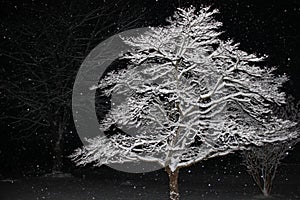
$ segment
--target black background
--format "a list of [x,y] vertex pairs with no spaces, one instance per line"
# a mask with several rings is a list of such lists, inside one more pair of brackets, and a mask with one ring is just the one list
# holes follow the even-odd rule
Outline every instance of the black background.
[[[108,20],[104,24],[105,16],[103,16],[103,26],[110,25],[98,35],[98,42],[100,42],[117,33],[126,30],[126,26],[120,25],[120,20],[127,16],[138,16],[131,28],[137,28],[145,26],[156,26],[166,24],[165,18],[173,14],[176,7],[193,5],[197,7],[202,4],[209,5],[219,9],[220,13],[217,17],[219,21],[223,22],[223,38],[231,38],[240,44],[241,49],[260,55],[266,54],[269,58],[263,63],[268,66],[278,66],[277,74],[287,73],[290,77],[290,81],[284,86],[284,90],[299,100],[300,94],[300,37],[299,33],[300,11],[300,2],[296,0],[273,1],[269,0],[229,0],[193,1],[147,0],[143,1],[133,0],[120,1],[114,0],[98,1],[94,0],[54,1],[33,1],[1,0],[0,7],[0,28],[1,50],[15,51],[9,42],[19,35],[11,32],[11,28],[24,25],[34,27],[50,15],[56,12],[62,13],[67,12],[67,8],[71,5],[84,13],[100,6],[109,9],[116,9],[112,16],[107,16]],[[48,142],[52,137],[46,134],[40,133],[34,136],[18,139],[12,139],[22,131],[22,127],[13,127],[10,120],[1,118],[0,157],[0,174],[7,176],[33,175],[46,173],[51,165],[51,157]],[[19,112],[9,107],[13,102],[3,89],[8,86],[3,80],[13,75],[14,64],[8,57],[1,55],[1,66],[0,70],[1,86],[1,113],[3,117],[7,113]],[[64,156],[70,154],[72,150],[80,145],[72,120],[69,124],[69,129],[64,138]],[[213,165],[219,162],[238,163],[239,157],[231,155],[226,158],[219,158],[206,163]],[[300,163],[299,146],[292,153],[284,162],[291,163]],[[65,171],[75,168],[66,157],[65,162]],[[81,65],[79,61],[74,67],[74,76]],[[87,34],[91,29],[81,29],[82,34]],[[64,32],[64,30],[53,29],[54,32]],[[99,43],[96,42],[91,45],[90,50]],[[121,14],[117,9],[124,8]],[[57,41],[65,39],[63,35]]]

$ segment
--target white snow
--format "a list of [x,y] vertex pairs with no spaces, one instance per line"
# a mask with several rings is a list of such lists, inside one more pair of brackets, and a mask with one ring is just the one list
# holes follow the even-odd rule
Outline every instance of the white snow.
[[[113,123],[120,126],[137,127],[139,132],[134,136],[116,135],[109,138],[105,137],[98,137],[88,140],[90,144],[75,152],[72,157],[77,163],[83,165],[96,161],[98,167],[103,164],[130,162],[138,160],[158,163],[163,167],[169,166],[173,172],[178,168],[186,167],[200,161],[217,156],[225,155],[235,150],[240,150],[251,144],[260,145],[266,142],[282,141],[295,136],[295,134],[282,131],[294,125],[292,122],[272,116],[272,110],[268,102],[283,103],[285,99],[285,94],[277,89],[287,80],[287,76],[276,76],[272,73],[275,68],[270,69],[258,67],[254,63],[265,59],[238,49],[239,45],[230,40],[224,42],[218,37],[221,33],[218,29],[222,24],[214,19],[213,15],[219,11],[205,7],[195,14],[195,8],[191,7],[186,9],[178,9],[174,16],[169,19],[170,25],[163,27],[152,27],[150,31],[138,37],[123,38],[124,42],[133,47],[132,51],[122,57],[122,59],[130,59],[131,62],[127,69],[111,72],[102,80],[98,86],[92,86],[91,89],[103,89],[106,95],[119,94],[128,94],[123,102],[113,107],[102,122],[102,128],[107,130]],[[191,146],[197,138],[201,145]]]

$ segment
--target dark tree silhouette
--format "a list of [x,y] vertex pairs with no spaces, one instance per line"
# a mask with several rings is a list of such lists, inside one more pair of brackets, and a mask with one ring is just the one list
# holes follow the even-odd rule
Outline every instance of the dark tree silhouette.
[[34,3],[28,6],[24,5],[19,13],[20,17],[18,21],[12,20],[8,17],[1,22],[4,39],[1,46],[5,47],[0,52],[1,56],[5,62],[1,72],[1,94],[6,107],[6,112],[2,113],[1,119],[6,120],[8,124],[18,130],[9,139],[22,139],[34,136],[42,137],[49,145],[53,159],[53,172],[61,171],[62,167],[63,150],[62,143],[72,121],[71,107],[72,89],[78,68],[85,57],[97,44],[107,37],[117,32],[136,27],[145,10],[137,10],[133,13],[134,7],[128,10],[129,3],[124,3],[118,0],[114,0],[106,3],[95,4],[91,1],[78,2],[74,1],[63,1],[56,7],[45,4]]
[[288,119],[298,124],[291,128],[285,130],[285,132],[297,132],[298,138],[291,138],[287,140],[282,142],[270,143],[260,147],[256,146],[251,147],[250,149],[242,153],[244,160],[244,164],[247,168],[248,173],[253,179],[265,197],[266,196],[270,196],[273,184],[273,181],[277,173],[277,170],[280,165],[282,160],[286,157],[293,148],[299,141],[299,134],[300,106],[300,102],[295,100],[292,96],[288,96],[287,100],[287,104],[283,106],[274,106],[275,113],[279,116],[284,119]]

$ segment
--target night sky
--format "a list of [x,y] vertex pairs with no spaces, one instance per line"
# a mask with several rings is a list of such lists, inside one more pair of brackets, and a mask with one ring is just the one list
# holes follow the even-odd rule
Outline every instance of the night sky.
[[[273,1],[269,0],[242,0],[189,1],[179,0],[175,1],[165,0],[147,0],[143,1],[133,0],[124,1],[120,0],[83,0],[41,1],[35,0],[29,1],[1,0],[0,5],[0,54],[1,58],[0,77],[1,111],[0,168],[0,174],[7,176],[13,176],[39,174],[46,172],[51,164],[51,141],[55,139],[51,134],[50,127],[46,125],[41,127],[35,126],[29,127],[28,123],[15,123],[15,120],[7,115],[17,116],[22,112],[32,108],[19,103],[20,99],[16,98],[15,93],[7,92],[7,88],[14,88],[13,83],[18,86],[17,94],[27,93],[26,98],[43,98],[42,94],[38,94],[39,89],[35,89],[36,79],[30,77],[37,68],[32,67],[33,72],[23,67],[21,63],[28,63],[35,59],[44,65],[45,69],[49,69],[46,78],[56,73],[61,73],[54,79],[49,79],[50,91],[55,91],[63,82],[66,86],[66,91],[71,90],[78,69],[85,56],[100,42],[115,34],[131,28],[137,28],[147,26],[157,26],[166,24],[165,18],[173,14],[176,7],[181,6],[187,6],[192,4],[197,7],[202,4],[209,5],[219,9],[220,13],[217,17],[219,21],[223,22],[224,38],[231,38],[240,44],[241,49],[260,55],[266,54],[269,58],[263,63],[267,66],[278,66],[277,74],[287,73],[291,80],[284,86],[284,90],[298,99],[300,98],[300,11],[300,2],[296,0]],[[74,167],[66,157],[75,148],[81,145],[73,124],[71,116],[64,130],[63,147],[64,169],[67,171]],[[99,17],[91,20],[82,27],[72,29],[75,26],[80,25],[81,16],[95,9],[99,8]],[[41,100],[41,107],[31,113],[30,120],[35,120],[40,113],[49,111],[50,104],[46,107]],[[299,146],[291,154],[285,161],[289,163],[300,163]],[[59,66],[51,65],[52,60],[48,60],[47,53],[54,52],[54,58],[61,61],[62,65],[67,64],[65,69],[60,71]],[[235,163],[239,159],[230,154],[228,160]],[[71,95],[63,96],[62,102],[69,102]],[[209,160],[208,164],[214,165],[221,160],[216,158],[213,163]],[[87,41],[83,38],[92,37],[90,33],[94,33],[92,40]],[[36,70],[37,77],[43,74],[40,70]],[[64,112],[71,114],[71,110],[67,108]],[[16,60],[22,53],[21,60]],[[223,163],[226,158],[222,158]]]

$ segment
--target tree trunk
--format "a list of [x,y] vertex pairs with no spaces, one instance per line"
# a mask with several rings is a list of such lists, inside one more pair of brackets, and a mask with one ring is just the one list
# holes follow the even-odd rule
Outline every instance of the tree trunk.
[[168,174],[169,180],[170,197],[170,200],[179,200],[179,194],[178,183],[178,179],[179,169],[176,169],[173,173],[172,170],[167,166],[165,169]]
[[61,144],[63,136],[63,130],[62,123],[59,123],[58,128],[57,136],[57,140],[55,142],[53,149],[53,160],[52,173],[58,173],[62,171],[62,162],[63,164],[62,157],[63,157],[62,153],[62,149]]
[[270,195],[270,190],[269,192],[268,188],[264,188],[262,191],[262,192],[265,197],[269,197]]
[[264,196],[269,197],[271,193],[272,181],[271,174],[266,174],[266,178],[264,180],[262,192]]

